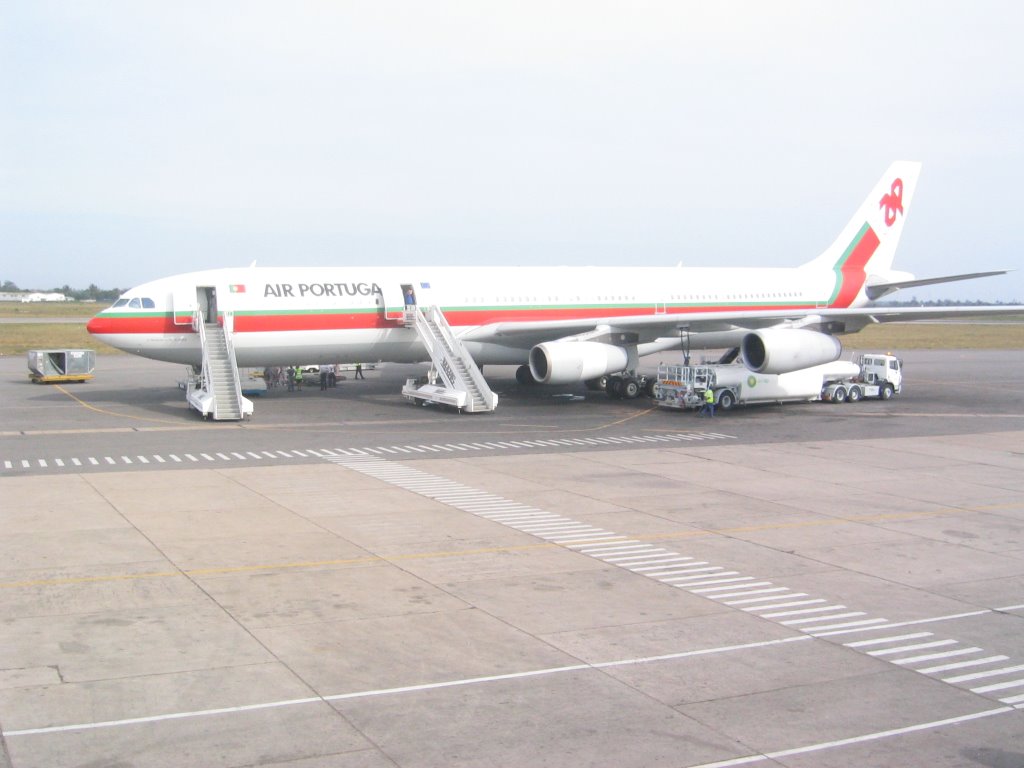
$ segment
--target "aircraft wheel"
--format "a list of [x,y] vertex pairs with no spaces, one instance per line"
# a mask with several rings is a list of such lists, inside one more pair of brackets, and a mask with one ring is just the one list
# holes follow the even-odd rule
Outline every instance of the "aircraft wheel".
[[840,386],[835,389],[832,396],[832,402],[839,404],[844,403],[847,399],[847,390],[843,387]]
[[882,388],[880,392],[880,399],[885,400],[889,400],[893,397],[894,393],[894,389],[892,385],[887,383]]
[[848,394],[848,398],[849,402],[859,402],[862,398],[862,392],[860,388],[856,386],[852,386],[849,390]]
[[585,381],[585,385],[589,391],[606,391],[608,384],[610,378],[606,375]]
[[622,390],[622,379],[618,377],[610,377],[607,383],[606,392],[609,397],[613,399],[621,399],[623,395]]
[[731,409],[735,404],[735,398],[731,391],[727,390],[723,390],[719,395],[718,406],[721,410],[726,411]]
[[621,390],[622,396],[627,399],[634,399],[640,394],[640,387],[637,381],[632,378],[627,378],[621,381]]

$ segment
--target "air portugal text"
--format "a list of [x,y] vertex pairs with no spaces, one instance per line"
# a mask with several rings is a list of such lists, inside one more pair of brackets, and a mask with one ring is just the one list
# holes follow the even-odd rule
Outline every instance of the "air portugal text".
[[380,287],[375,283],[348,283],[338,282],[328,283],[307,283],[289,284],[285,283],[265,284],[264,297],[282,298],[311,297],[340,297],[369,296],[382,293]]

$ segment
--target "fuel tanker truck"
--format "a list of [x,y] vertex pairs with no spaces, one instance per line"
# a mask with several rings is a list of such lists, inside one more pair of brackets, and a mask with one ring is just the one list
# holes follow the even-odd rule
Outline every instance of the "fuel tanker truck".
[[889,399],[902,391],[902,362],[890,354],[864,353],[854,361],[837,361],[781,374],[755,373],[741,363],[690,365],[660,365],[653,393],[656,404],[667,408],[686,409],[700,407],[704,402],[704,393],[711,388],[717,408],[727,410],[738,404],[821,400],[836,403],[857,402],[865,398]]

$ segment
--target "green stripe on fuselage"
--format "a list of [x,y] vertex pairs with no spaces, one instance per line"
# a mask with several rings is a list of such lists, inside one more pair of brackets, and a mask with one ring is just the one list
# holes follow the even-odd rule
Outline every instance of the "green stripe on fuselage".
[[842,288],[843,282],[843,277],[842,270],[846,262],[855,250],[870,229],[869,223],[865,222],[862,227],[839,259],[834,266],[833,270],[835,274],[835,286],[832,294],[827,301],[829,305],[833,304],[837,298]]

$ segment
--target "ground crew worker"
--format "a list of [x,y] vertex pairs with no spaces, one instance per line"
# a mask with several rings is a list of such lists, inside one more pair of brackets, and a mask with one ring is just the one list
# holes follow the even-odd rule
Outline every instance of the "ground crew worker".
[[301,366],[295,366],[295,386],[298,391],[302,392],[303,378],[303,374]]
[[704,393],[704,404],[698,415],[702,416],[706,414],[710,417],[714,417],[715,403],[715,398],[713,390],[709,386]]

